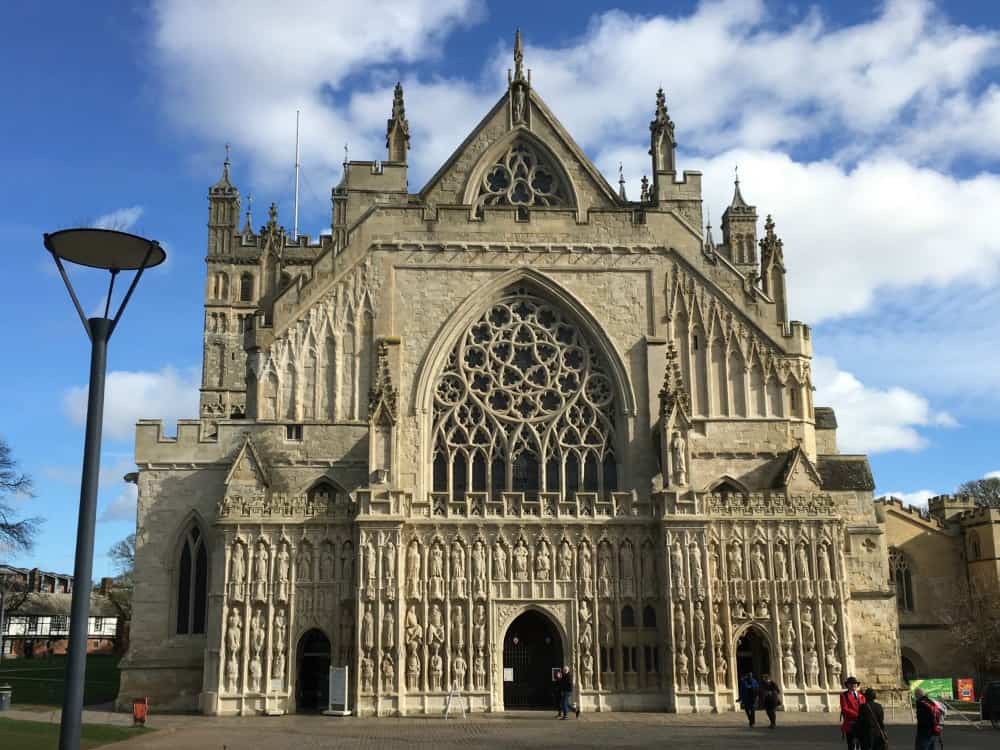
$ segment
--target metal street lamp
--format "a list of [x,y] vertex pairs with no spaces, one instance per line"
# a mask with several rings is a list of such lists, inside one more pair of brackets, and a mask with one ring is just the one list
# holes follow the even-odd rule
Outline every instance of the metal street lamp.
[[[74,571],[69,640],[59,743],[59,750],[75,750],[79,748],[84,689],[94,541],[104,399],[107,345],[144,270],[162,263],[167,256],[157,242],[119,231],[89,228],[75,228],[44,235],[44,245],[53,258],[92,344],[84,452]],[[109,271],[110,281],[103,317],[87,318],[67,275],[62,261]],[[116,276],[122,270],[132,270],[136,273],[114,317],[108,318]]]

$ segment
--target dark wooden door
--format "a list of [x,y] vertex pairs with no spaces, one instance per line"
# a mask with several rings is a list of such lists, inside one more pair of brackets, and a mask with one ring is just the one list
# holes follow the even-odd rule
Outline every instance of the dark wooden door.
[[504,670],[504,709],[555,709],[557,705],[557,690],[552,678],[553,671],[563,665],[563,649],[557,629],[547,617],[536,611],[529,611],[518,617],[509,627],[504,640],[503,662]]

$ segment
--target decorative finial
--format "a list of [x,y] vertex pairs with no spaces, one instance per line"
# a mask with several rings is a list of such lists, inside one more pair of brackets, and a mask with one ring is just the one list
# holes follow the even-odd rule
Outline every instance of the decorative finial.
[[514,81],[520,81],[524,80],[523,58],[523,51],[520,30],[518,27],[515,34],[514,57],[514,62],[515,66],[514,71]]
[[247,200],[247,204],[246,217],[244,229],[244,234],[252,234],[253,230],[252,217],[252,212],[253,198],[252,193],[248,193]]
[[739,176],[738,171],[738,164],[734,168],[735,183],[734,194],[730,207],[733,208],[749,208],[749,206],[744,199],[741,193]]
[[230,159],[231,145],[228,143],[226,143],[225,146],[226,155],[224,164],[228,166],[230,163]]
[[621,161],[619,164],[619,196],[623,201],[627,200],[625,186],[625,180],[623,172],[623,165]]
[[641,182],[641,202],[645,203],[649,201],[649,181],[647,176],[643,175]]
[[268,213],[268,228],[275,228],[277,225],[277,219],[278,211],[276,203],[272,202],[269,208]]
[[345,141],[344,148],[344,163],[345,167],[348,163],[349,159],[349,150],[348,145]]

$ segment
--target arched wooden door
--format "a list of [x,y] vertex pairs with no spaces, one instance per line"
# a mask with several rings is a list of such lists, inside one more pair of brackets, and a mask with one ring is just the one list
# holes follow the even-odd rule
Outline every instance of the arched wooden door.
[[326,635],[318,629],[311,629],[302,635],[298,643],[297,656],[296,703],[298,712],[318,712],[328,708],[329,692],[329,670],[331,662],[331,645]]
[[555,709],[557,704],[556,687],[552,679],[553,671],[563,666],[563,647],[556,625],[547,617],[536,610],[529,610],[518,617],[510,624],[504,639],[503,659],[504,675],[504,709]]

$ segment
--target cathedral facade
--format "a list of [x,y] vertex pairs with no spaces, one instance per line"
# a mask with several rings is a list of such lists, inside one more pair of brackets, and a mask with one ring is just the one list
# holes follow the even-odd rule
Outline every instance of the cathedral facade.
[[812,404],[810,330],[788,316],[783,245],[769,216],[758,238],[758,214],[736,187],[717,245],[704,225],[700,173],[676,170],[674,128],[661,90],[649,129],[650,174],[637,201],[608,184],[534,90],[517,41],[507,91],[419,193],[407,190],[409,128],[398,84],[387,128],[387,160],[345,163],[343,180],[332,190],[332,233],[314,242],[285,232],[272,205],[266,226],[241,225],[240,196],[228,172],[210,189],[201,414],[168,437],[156,420],[137,425],[138,532],[131,650],[122,664],[122,696],[148,695],[155,706],[220,714],[280,713],[325,708],[328,666],[349,667],[349,707],[359,715],[435,714],[456,691],[475,712],[551,706],[551,668],[572,665],[583,710],[732,710],[738,674],[768,672],[780,683],[789,710],[835,710],[842,679],[850,673],[879,688],[899,685],[897,615],[867,457],[837,453],[833,411]]

